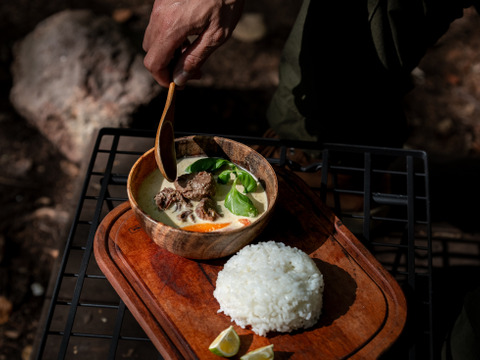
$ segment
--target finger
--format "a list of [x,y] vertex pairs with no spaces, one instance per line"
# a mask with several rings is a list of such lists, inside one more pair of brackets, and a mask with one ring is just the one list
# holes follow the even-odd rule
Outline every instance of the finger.
[[152,23],[150,22],[147,26],[147,27],[144,34],[142,45],[143,50],[147,53],[151,46],[152,32],[153,32],[152,27]]
[[155,37],[159,35],[160,30],[160,25],[157,19],[159,16],[159,8],[155,0],[152,10],[150,14],[149,22],[146,27],[143,39],[142,46],[145,52],[149,51],[154,42]]
[[162,9],[156,0],[150,17],[150,21],[146,29],[143,40],[142,46],[146,53],[143,61],[144,65],[154,78],[161,86],[168,87],[172,79],[172,65],[170,65],[176,49],[179,48],[183,41],[181,34],[177,34],[170,29],[166,30],[166,23],[160,15]]
[[142,45],[146,53],[143,61],[144,65],[154,78],[161,86],[168,87],[169,81],[169,76],[167,71],[168,63],[170,57],[167,52],[168,48],[164,41],[158,41],[161,39],[155,26],[151,23],[147,26]]
[[163,59],[163,55],[157,56],[157,48],[151,48],[147,53],[144,58],[144,65],[149,71],[157,82],[164,87],[168,87],[170,82],[171,75],[168,66],[168,62],[166,65],[159,59]]
[[[175,41],[167,43],[166,41],[155,41],[149,49],[144,59],[144,65],[149,70],[156,81],[161,85],[165,87],[168,87],[173,78],[173,70],[180,57],[180,47],[175,45]],[[180,45],[183,42],[179,41]]]
[[188,80],[201,78],[201,67],[209,57],[226,39],[226,37],[212,36],[212,31],[207,30],[199,35],[191,44],[190,46],[186,47],[184,52],[180,58],[174,69],[173,75],[173,79],[176,84],[180,86],[184,86]]

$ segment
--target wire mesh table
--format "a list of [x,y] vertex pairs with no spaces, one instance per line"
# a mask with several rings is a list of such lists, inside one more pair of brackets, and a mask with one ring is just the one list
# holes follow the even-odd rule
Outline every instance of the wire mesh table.
[[[434,359],[432,313],[432,268],[428,157],[423,151],[326,144],[320,147],[315,143],[251,137],[220,135],[254,146],[272,149],[267,159],[277,166],[286,167],[300,174],[319,173],[318,194],[396,279],[406,295],[408,304],[408,317],[404,332],[385,357],[389,359]],[[35,359],[126,359],[162,358],[97,266],[93,254],[93,241],[97,227],[108,212],[127,200],[126,183],[129,170],[138,157],[153,146],[154,131],[106,128],[100,130],[93,149],[73,221],[54,283],[35,351]],[[304,166],[292,160],[292,154],[299,150],[314,153],[319,160]],[[347,196],[361,201],[361,208],[354,211],[345,208],[342,202]],[[341,180],[347,175],[355,180],[353,184]]]

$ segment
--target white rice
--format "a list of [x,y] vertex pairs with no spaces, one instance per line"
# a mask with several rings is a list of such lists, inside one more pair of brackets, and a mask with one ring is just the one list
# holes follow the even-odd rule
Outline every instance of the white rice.
[[214,292],[214,296],[220,304],[219,312],[223,312],[244,329],[249,325],[253,331],[259,335],[264,336],[270,331],[287,332],[297,329],[310,327],[318,321],[322,309],[324,284],[323,276],[314,262],[307,254],[300,250],[275,241],[269,241],[245,247],[227,261],[223,269],[219,272]]

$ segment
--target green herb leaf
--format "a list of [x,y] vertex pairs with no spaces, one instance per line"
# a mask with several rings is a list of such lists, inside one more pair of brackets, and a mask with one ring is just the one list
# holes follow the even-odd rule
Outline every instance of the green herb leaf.
[[258,211],[249,197],[237,190],[236,185],[237,183],[241,183],[246,193],[255,191],[257,187],[257,183],[254,177],[249,173],[237,167],[234,163],[222,158],[203,158],[196,161],[186,168],[186,173],[190,173],[204,171],[213,172],[219,169],[224,165],[228,165],[229,168],[221,172],[218,176],[218,183],[227,184],[231,178],[231,174],[234,173],[235,177],[231,188],[227,194],[225,200],[225,207],[231,212],[236,215],[241,216],[253,217],[258,215]]
[[220,158],[213,158],[207,157],[209,158],[203,158],[196,161],[190,165],[185,169],[186,173],[190,173],[204,171],[212,172],[219,169],[220,168],[224,165],[227,164],[232,164],[228,160]]
[[231,177],[231,174],[235,172],[234,170],[223,170],[218,176],[218,182],[222,184],[226,184],[230,181]]
[[245,193],[249,193],[255,191],[257,187],[257,183],[255,179],[251,174],[246,171],[237,168],[237,176],[240,182],[244,187]]
[[235,179],[231,189],[227,194],[225,200],[225,207],[231,212],[236,215],[240,216],[253,217],[257,215],[258,211],[250,199],[247,195],[243,194],[236,189],[236,185],[237,179]]

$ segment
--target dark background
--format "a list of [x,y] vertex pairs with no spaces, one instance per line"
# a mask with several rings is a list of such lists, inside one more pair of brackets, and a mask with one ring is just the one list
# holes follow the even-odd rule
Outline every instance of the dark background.
[[[33,29],[38,22],[50,15],[67,8],[88,8],[97,13],[115,17],[118,10],[126,10],[127,20],[122,23],[126,34],[140,45],[153,0],[116,1],[112,0],[53,1],[9,0],[0,3],[0,273],[0,294],[13,308],[6,323],[0,326],[0,359],[27,359],[34,341],[44,297],[32,294],[32,283],[47,287],[53,265],[60,256],[75,205],[78,183],[83,180],[82,165],[69,163],[40,133],[17,114],[8,99],[12,81],[10,70],[14,44]],[[428,151],[431,162],[432,196],[434,221],[444,223],[480,242],[478,235],[477,214],[480,142],[480,56],[479,39],[480,21],[477,13],[469,9],[463,18],[455,22],[447,33],[429,52],[415,73],[418,87],[405,99],[411,132],[406,146]],[[231,39],[205,65],[203,79],[192,84],[179,95],[177,105],[179,129],[227,134],[261,135],[268,128],[264,114],[277,80],[277,67],[281,49],[301,1],[263,0],[248,4],[246,10],[264,13],[268,32],[262,40],[252,43]],[[163,105],[160,97],[135,117],[134,127],[155,127]]]

